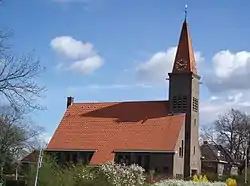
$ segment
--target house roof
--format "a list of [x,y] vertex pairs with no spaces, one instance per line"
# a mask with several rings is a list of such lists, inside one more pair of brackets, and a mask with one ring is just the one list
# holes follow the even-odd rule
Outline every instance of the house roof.
[[39,156],[39,151],[35,150],[33,151],[26,156],[21,160],[21,162],[26,163],[27,162],[28,163],[37,162],[38,154]]
[[206,144],[201,145],[201,151],[202,155],[205,159],[203,160],[215,161],[232,162],[233,162],[233,158],[231,156],[227,151],[227,150],[220,145],[214,144],[204,143]]
[[118,102],[96,103],[74,103],[68,107],[60,123],[47,147],[47,151],[82,150],[90,150],[95,151],[90,163],[93,164],[101,164],[115,159],[113,151],[134,151],[138,150],[149,151],[174,151],[181,130],[185,119],[185,114],[172,115],[168,115],[168,107],[169,105],[167,101],[142,101],[140,102]]

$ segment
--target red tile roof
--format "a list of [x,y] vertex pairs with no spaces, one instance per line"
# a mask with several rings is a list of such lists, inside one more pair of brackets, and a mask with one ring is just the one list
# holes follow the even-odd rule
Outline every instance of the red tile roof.
[[185,118],[185,114],[175,115],[168,115],[168,101],[144,101],[140,102],[126,102],[92,103],[75,103],[69,107],[64,115],[62,120],[55,132],[46,150],[96,150],[91,160],[90,164],[101,164],[114,159],[114,155],[113,151],[118,150],[142,150],[147,151],[155,150],[174,151],[178,137],[184,123]]

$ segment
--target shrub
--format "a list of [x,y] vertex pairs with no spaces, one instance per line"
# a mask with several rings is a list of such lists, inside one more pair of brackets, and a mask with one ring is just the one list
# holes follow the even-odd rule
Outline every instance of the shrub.
[[137,165],[132,165],[128,166],[119,164],[112,163],[108,163],[103,165],[102,165],[100,169],[102,173],[106,176],[108,181],[114,185],[119,186],[132,186],[136,185],[137,186],[144,185],[146,179],[144,175],[144,169],[141,167]]
[[[38,184],[40,186],[97,186],[137,186],[144,185],[145,182],[144,169],[136,165],[127,166],[111,163],[105,164],[100,167],[95,168],[91,167],[87,167],[82,165],[74,165],[66,167],[60,167],[52,157],[47,156],[44,160],[42,166],[39,171],[39,175]],[[28,175],[28,186],[33,186],[35,179],[37,165],[31,165],[30,171]]]
[[227,186],[237,186],[237,183],[235,179],[230,178],[229,177],[226,181]]
[[210,172],[206,172],[205,174],[208,180],[213,182],[216,181],[222,181],[218,179],[218,175],[215,173]]
[[[39,171],[39,175],[38,184],[40,186],[55,186],[60,185],[60,175],[62,174],[62,170],[58,167],[54,158],[49,156],[44,156],[44,160],[42,166]],[[32,186],[34,185],[37,167],[37,164],[31,164],[30,167],[27,177],[28,186]]]

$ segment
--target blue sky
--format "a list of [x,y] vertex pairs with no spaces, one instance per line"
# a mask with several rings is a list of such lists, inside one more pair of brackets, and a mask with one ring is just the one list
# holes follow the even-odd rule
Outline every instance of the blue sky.
[[184,17],[184,5],[188,4],[188,19],[194,48],[197,54],[199,71],[204,80],[201,89],[201,102],[200,106],[201,114],[201,124],[209,123],[217,115],[232,107],[239,107],[248,111],[250,103],[246,98],[250,87],[247,82],[247,78],[250,73],[249,67],[250,61],[250,46],[248,41],[250,30],[248,22],[250,18],[249,11],[250,1],[220,1],[212,0],[208,1],[168,0],[129,0],[125,1],[117,0],[28,0],[24,1],[8,0],[0,7],[0,25],[13,31],[14,35],[11,41],[14,51],[18,54],[28,53],[34,49],[36,55],[47,69],[38,81],[47,86],[46,98],[39,101],[48,108],[47,110],[33,113],[33,119],[36,123],[45,127],[47,136],[52,135],[58,124],[66,108],[66,96],[74,96],[76,102],[97,101],[146,100],[157,100],[167,99],[168,85],[164,81],[165,73],[171,69],[174,47],[177,45],[181,27]]

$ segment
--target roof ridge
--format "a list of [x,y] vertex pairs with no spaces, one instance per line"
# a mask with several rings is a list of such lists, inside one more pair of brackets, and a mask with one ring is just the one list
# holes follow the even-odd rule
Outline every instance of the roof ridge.
[[[214,147],[215,147],[213,144],[207,144],[208,148],[212,151],[214,155],[218,162],[219,160],[219,159],[212,148],[211,149],[211,145]],[[218,150],[218,149],[217,148],[217,150]]]
[[107,101],[97,102],[99,101],[93,102],[95,101],[91,102],[74,102],[74,104],[101,104],[106,103],[104,104],[113,103],[142,103],[146,102],[144,103],[148,102],[146,103],[151,102],[169,102],[169,100],[126,100],[124,101]]

